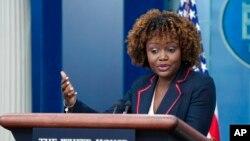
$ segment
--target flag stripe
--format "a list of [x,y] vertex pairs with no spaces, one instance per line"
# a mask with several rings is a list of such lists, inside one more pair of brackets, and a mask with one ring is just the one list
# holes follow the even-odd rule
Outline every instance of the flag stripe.
[[218,124],[219,124],[218,121],[216,114],[214,114],[211,126],[210,125],[210,129],[209,132],[211,137],[209,138],[212,138],[216,140],[216,141],[220,141],[220,138]]

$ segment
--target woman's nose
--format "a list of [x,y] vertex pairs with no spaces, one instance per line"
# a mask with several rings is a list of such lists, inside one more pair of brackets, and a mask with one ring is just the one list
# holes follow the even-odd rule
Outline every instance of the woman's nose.
[[168,58],[168,56],[166,52],[165,51],[161,51],[159,55],[159,59],[162,60],[167,60]]

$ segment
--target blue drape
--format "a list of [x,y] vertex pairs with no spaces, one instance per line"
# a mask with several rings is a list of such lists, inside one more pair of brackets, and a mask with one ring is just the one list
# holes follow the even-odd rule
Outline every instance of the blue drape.
[[60,75],[62,55],[61,39],[62,33],[61,29],[62,21],[61,23],[62,7],[61,0],[31,0],[31,34],[32,62],[32,112],[62,112],[62,99],[60,87]]

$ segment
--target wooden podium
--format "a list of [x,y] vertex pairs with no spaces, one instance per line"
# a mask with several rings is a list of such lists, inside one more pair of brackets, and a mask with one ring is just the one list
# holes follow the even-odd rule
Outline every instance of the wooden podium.
[[86,128],[89,129],[133,129],[135,132],[135,140],[138,141],[188,141],[209,141],[209,139],[204,136],[200,133],[182,121],[174,116],[168,115],[153,115],[155,116],[132,114],[73,114],[57,113],[53,114],[41,113],[31,113],[27,114],[8,114],[0,116],[0,125],[7,129],[11,131],[16,141],[33,141],[33,128],[42,128],[49,129],[47,128],[72,129]]

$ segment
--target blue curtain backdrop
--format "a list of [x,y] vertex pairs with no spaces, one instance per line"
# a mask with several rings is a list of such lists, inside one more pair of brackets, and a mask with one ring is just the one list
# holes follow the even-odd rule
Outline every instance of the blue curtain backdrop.
[[31,0],[31,33],[32,61],[32,112],[62,112],[62,101],[60,87],[60,71],[62,67],[61,64],[61,51],[62,53],[61,44],[61,9],[61,0]]

